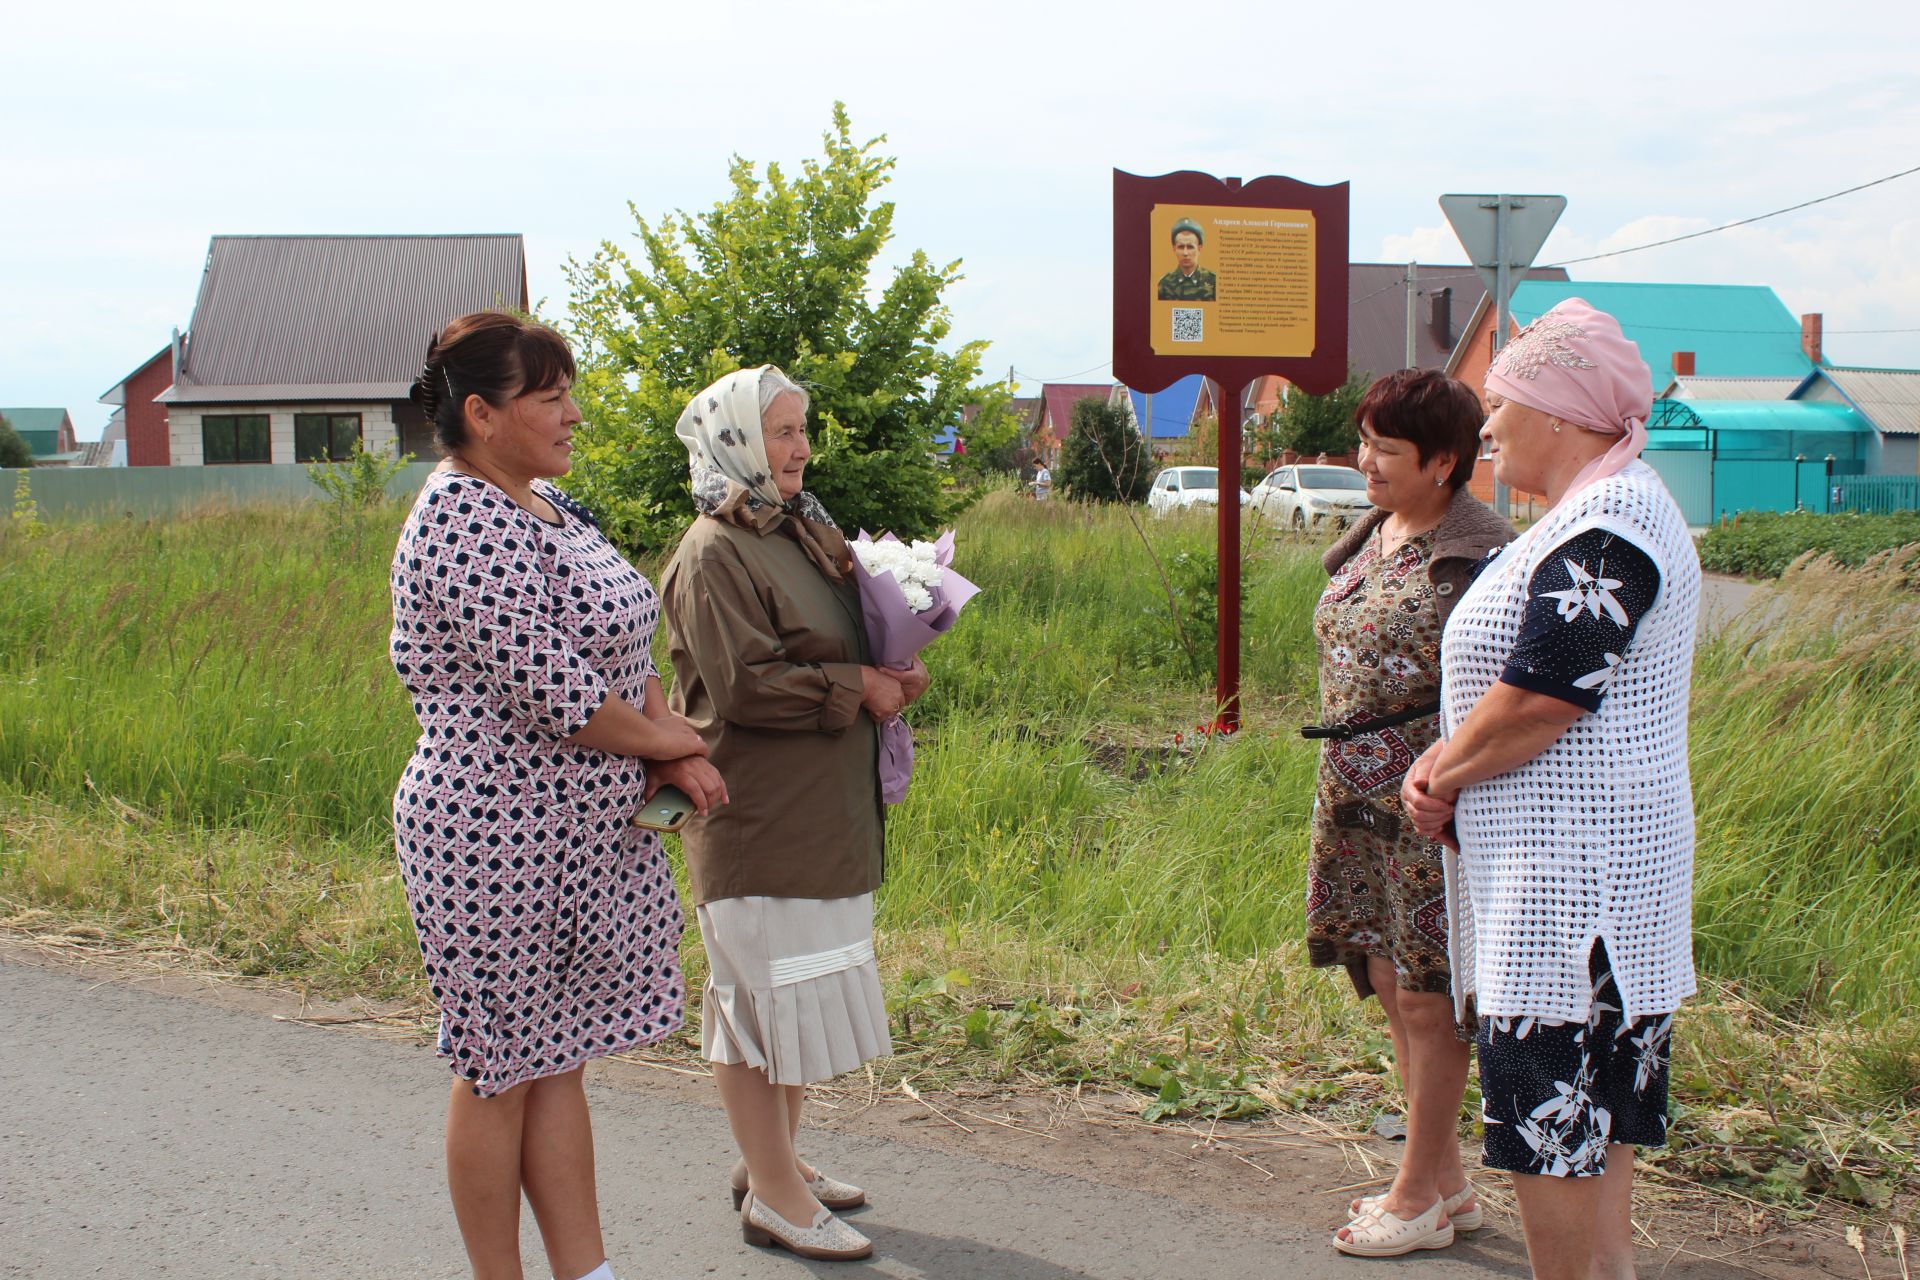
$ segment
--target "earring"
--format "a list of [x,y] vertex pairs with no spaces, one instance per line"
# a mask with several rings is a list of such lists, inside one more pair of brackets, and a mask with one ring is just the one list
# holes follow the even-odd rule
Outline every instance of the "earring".
[[1559,433],[1562,429],[1562,423],[1557,419],[1551,421],[1552,430],[1556,433]]
[[1446,480],[1446,476],[1436,477],[1436,487],[1444,487]]

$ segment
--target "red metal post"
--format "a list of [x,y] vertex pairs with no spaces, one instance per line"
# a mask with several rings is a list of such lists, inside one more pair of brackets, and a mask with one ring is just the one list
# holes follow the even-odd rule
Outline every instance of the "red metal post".
[[1241,580],[1240,536],[1242,511],[1240,506],[1242,435],[1242,403],[1246,383],[1240,379],[1221,382],[1218,412],[1218,477],[1217,534],[1218,628],[1216,658],[1216,728],[1223,732],[1236,732],[1240,726]]

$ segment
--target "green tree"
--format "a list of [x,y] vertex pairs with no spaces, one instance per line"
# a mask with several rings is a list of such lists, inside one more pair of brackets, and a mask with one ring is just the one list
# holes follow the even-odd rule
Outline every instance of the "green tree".
[[842,525],[918,537],[932,532],[953,510],[933,448],[940,429],[958,425],[962,406],[987,394],[975,386],[985,342],[942,350],[951,322],[940,293],[961,278],[958,261],[941,267],[917,250],[878,291],[869,286],[876,258],[891,239],[894,205],[878,198],[895,161],[876,152],[884,136],[857,145],[844,106],[836,102],[822,157],[802,162],[800,177],[735,156],[730,165],[731,194],[702,215],[677,212],[650,224],[633,208],[640,262],[609,241],[585,262],[569,260],[569,324],[582,370],[574,391],[584,415],[567,486],[596,511],[610,535],[632,547],[669,545],[692,513],[684,448],[673,434],[678,415],[693,393],[733,369],[775,363],[810,390],[815,444],[807,482]]
[[1342,385],[1326,395],[1311,395],[1294,388],[1288,396],[1284,407],[1276,413],[1275,431],[1280,445],[1305,455],[1350,453],[1358,448],[1358,438],[1354,413],[1369,384],[1360,374],[1350,368]]
[[1055,480],[1065,493],[1074,499],[1131,503],[1143,500],[1151,484],[1153,460],[1149,449],[1123,410],[1090,396],[1075,403]]
[[0,414],[0,468],[30,468],[33,464],[31,449],[6,417]]
[[985,389],[973,416],[960,430],[966,452],[953,455],[949,466],[956,475],[968,479],[994,475],[1019,474],[1027,445],[1026,436],[1028,424],[1012,408],[1010,395],[1001,385],[993,384]]

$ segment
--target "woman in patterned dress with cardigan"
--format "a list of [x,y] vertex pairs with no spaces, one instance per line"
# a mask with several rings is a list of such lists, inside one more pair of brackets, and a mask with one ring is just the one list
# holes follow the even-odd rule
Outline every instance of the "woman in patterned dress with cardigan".
[[886,671],[872,666],[847,540],[805,484],[808,396],[776,367],[764,366],[731,373],[692,398],[676,427],[688,449],[692,495],[699,513],[662,578],[674,671],[673,700],[700,732],[735,793],[732,803],[688,824],[682,842],[710,967],[701,1002],[702,1038],[741,1158],[731,1177],[745,1240],[819,1259],[860,1259],[873,1251],[869,1239],[831,1212],[865,1203],[865,1192],[808,1166],[795,1151],[806,1087],[892,1051],[872,937],[873,895],[883,872],[884,823],[878,780],[877,727],[926,690],[927,670]]
[[1502,351],[1486,377],[1490,415],[1483,430],[1500,481],[1547,497],[1549,512],[1482,569],[1453,612],[1443,640],[1443,738],[1410,769],[1402,797],[1421,832],[1458,843],[1459,874],[1448,868],[1456,997],[1476,1002],[1487,1165],[1511,1171],[1534,1274],[1546,1280],[1634,1275],[1630,1204],[1635,1146],[1665,1144],[1671,1015],[1695,987],[1691,948],[1692,812],[1686,722],[1699,590],[1699,565],[1684,518],[1656,473],[1640,459],[1652,397],[1649,370],[1614,318],[1573,297],[1541,316]]
[[1356,408],[1362,470],[1374,508],[1323,557],[1330,581],[1314,613],[1321,665],[1322,724],[1305,732],[1325,739],[1313,817],[1307,905],[1308,955],[1314,967],[1343,966],[1360,996],[1377,996],[1387,1017],[1407,1103],[1407,1145],[1398,1173],[1387,1192],[1357,1200],[1333,1242],[1342,1252],[1384,1257],[1451,1243],[1453,1230],[1478,1228],[1482,1215],[1459,1158],[1456,1128],[1472,1050],[1457,1033],[1450,995],[1442,849],[1406,823],[1398,794],[1406,768],[1438,735],[1439,639],[1450,609],[1485,553],[1514,537],[1510,526],[1468,493],[1483,414],[1470,389],[1438,373],[1407,369],[1375,381]]
[[581,418],[569,394],[575,363],[558,334],[500,311],[459,317],[435,341],[413,393],[447,455],[416,499],[393,556],[391,656],[422,727],[393,806],[397,854],[440,1022],[439,1047],[456,1075],[445,1128],[449,1186],[475,1277],[520,1277],[519,1208],[522,1192],[533,1207],[555,1277],[612,1280],[599,1227],[590,1124],[581,1073],[586,1060],[659,1039],[681,1025],[685,994],[676,952],[683,919],[660,839],[629,824],[644,797],[666,779],[719,802],[726,792],[696,732],[668,710],[649,653],[659,608],[651,587],[600,534],[588,513],[548,482],[569,470],[572,428]]

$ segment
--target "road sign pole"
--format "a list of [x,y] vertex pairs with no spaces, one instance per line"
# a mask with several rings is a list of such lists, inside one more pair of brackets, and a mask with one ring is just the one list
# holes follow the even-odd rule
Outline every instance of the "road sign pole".
[[1216,665],[1216,729],[1231,733],[1240,727],[1241,540],[1241,502],[1242,404],[1247,383],[1223,379],[1218,404],[1218,482],[1216,566],[1218,583]]

